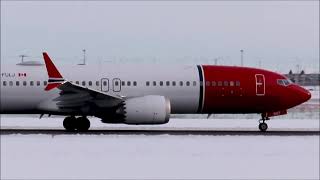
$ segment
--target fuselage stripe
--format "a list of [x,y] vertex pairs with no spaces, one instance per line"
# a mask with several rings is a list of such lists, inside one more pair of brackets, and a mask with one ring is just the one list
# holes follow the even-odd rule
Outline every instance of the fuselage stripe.
[[48,79],[49,84],[50,83],[63,82],[65,80],[63,79],[50,79],[52,78]]
[[197,65],[198,70],[199,74],[199,82],[200,80],[199,84],[200,90],[199,99],[199,103],[197,113],[201,113],[203,108],[204,97],[203,86],[203,79],[204,81],[203,74],[203,70],[201,66],[199,65]]

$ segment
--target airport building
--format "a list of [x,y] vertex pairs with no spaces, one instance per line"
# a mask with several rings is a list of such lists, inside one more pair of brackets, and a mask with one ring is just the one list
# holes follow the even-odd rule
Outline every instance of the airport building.
[[284,75],[289,78],[289,79],[295,83],[296,83],[302,86],[319,86],[320,84],[320,74],[318,73],[305,74],[303,70],[299,73],[292,73],[292,71],[291,71],[287,74]]

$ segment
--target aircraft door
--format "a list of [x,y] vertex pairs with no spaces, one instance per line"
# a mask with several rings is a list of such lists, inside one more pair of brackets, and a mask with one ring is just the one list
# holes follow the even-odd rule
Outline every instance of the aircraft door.
[[102,78],[101,81],[101,91],[106,92],[110,91],[109,90],[109,79],[105,78]]
[[116,92],[120,92],[121,90],[121,80],[118,78],[114,78],[113,81],[113,91]]
[[256,85],[256,95],[259,96],[264,96],[265,94],[265,78],[263,74],[257,74],[255,75]]

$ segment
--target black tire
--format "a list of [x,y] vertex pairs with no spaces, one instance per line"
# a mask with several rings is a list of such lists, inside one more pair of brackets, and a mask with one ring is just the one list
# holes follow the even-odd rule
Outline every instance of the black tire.
[[259,126],[260,131],[264,132],[268,129],[268,125],[265,123],[260,123]]
[[89,122],[88,118],[84,117],[79,117],[79,119],[78,117],[76,121],[77,125],[77,130],[81,132],[84,132],[89,130],[90,126],[90,120]]
[[66,117],[63,122],[63,124],[64,128],[68,131],[75,131],[76,129],[76,119],[73,117]]

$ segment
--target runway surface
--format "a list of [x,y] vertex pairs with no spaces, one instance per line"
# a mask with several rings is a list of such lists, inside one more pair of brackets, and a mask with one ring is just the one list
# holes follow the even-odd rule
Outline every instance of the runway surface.
[[165,130],[167,129],[162,130],[156,129],[158,130],[140,130],[132,129],[134,130],[126,129],[119,129],[95,130],[91,130],[87,132],[68,132],[62,129],[1,129],[0,132],[1,135],[12,135],[16,134],[29,135],[37,134],[54,135],[109,135],[195,135],[218,136],[320,136],[320,131],[314,130],[308,130],[304,131],[298,130],[272,130],[265,132],[261,132],[257,130],[178,130]]

